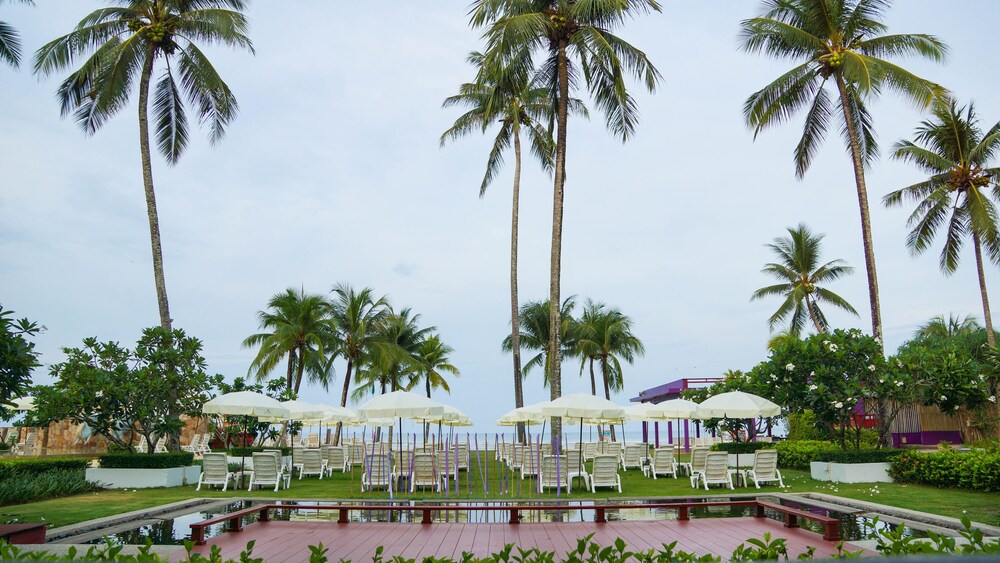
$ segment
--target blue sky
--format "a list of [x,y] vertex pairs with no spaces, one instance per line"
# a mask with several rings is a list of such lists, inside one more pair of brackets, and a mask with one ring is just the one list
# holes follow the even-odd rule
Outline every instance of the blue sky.
[[[210,56],[239,99],[242,112],[216,148],[197,136],[176,168],[154,159],[167,283],[175,325],[202,339],[210,369],[230,378],[245,374],[253,352],[239,346],[257,327],[256,314],[273,294],[291,286],[326,293],[339,281],[372,288],[400,307],[412,307],[455,348],[454,361],[463,371],[448,401],[470,413],[484,431],[513,404],[510,359],[499,350],[509,322],[509,214],[512,166],[505,169],[482,200],[477,196],[490,137],[474,137],[439,149],[438,138],[459,113],[439,106],[473,75],[464,56],[482,45],[478,33],[467,28],[466,2],[383,2],[378,10],[345,10],[342,3],[300,0],[292,12],[287,3],[257,1],[248,9],[257,55],[211,48]],[[802,119],[752,138],[740,113],[747,96],[779,75],[786,65],[737,51],[738,22],[754,15],[757,1],[667,2],[661,12],[630,22],[620,34],[647,52],[665,78],[655,95],[636,90],[643,118],[634,139],[624,146],[607,132],[596,110],[590,122],[575,118],[569,126],[562,292],[607,302],[633,317],[648,354],[625,372],[623,402],[643,389],[677,378],[715,376],[728,369],[747,369],[763,359],[774,301],[749,302],[750,293],[769,282],[758,270],[772,258],[764,245],[801,221],[825,235],[824,257],[844,259],[859,270],[832,288],[856,306],[861,317],[826,311],[834,326],[870,329],[856,195],[850,161],[834,130],[804,181],[795,180],[792,155]],[[46,365],[60,360],[60,347],[77,345],[87,336],[133,344],[143,327],[158,324],[133,105],[89,139],[59,113],[54,93],[60,79],[37,80],[27,69],[0,68],[0,299],[3,305],[48,327],[36,342]],[[868,175],[887,346],[891,352],[931,315],[953,312],[983,317],[970,248],[957,275],[946,278],[937,270],[937,248],[916,259],[904,248],[906,209],[885,210],[878,202],[885,193],[922,179],[918,171],[884,157],[892,143],[911,134],[924,115],[892,94],[870,104],[884,154]],[[1000,120],[1000,89],[986,53],[995,52],[998,5],[990,0],[941,1],[905,0],[888,12],[890,32],[935,33],[952,47],[946,65],[909,61],[907,67],[950,88],[963,102],[973,98],[984,123]],[[551,214],[551,179],[528,162],[522,178],[520,279],[522,300],[547,297]],[[3,5],[0,17],[21,31],[28,52],[68,30],[101,1],[47,0],[34,7]],[[563,366],[564,392],[590,390],[572,360]],[[331,392],[309,388],[306,400],[337,402],[342,366]],[[544,399],[540,374],[531,374],[525,385],[528,402]],[[989,287],[999,288],[1000,271],[987,267]],[[39,369],[35,380],[47,381],[47,369]]]

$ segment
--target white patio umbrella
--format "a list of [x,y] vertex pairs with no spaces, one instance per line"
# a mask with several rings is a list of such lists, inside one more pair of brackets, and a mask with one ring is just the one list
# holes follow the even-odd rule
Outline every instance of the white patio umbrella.
[[[723,418],[750,419],[761,417],[770,417],[779,415],[781,411],[780,406],[765,398],[752,394],[739,391],[733,391],[712,396],[699,404],[694,418],[701,419]],[[739,466],[739,450],[737,445],[736,461],[737,469]],[[736,443],[739,444],[739,432],[736,432]]]
[[[602,422],[624,422],[626,415],[624,408],[604,398],[584,393],[577,393],[560,397],[540,406],[538,410],[549,416],[558,416],[579,419],[580,424],[579,440],[582,444],[582,439],[584,419]],[[581,455],[578,469],[582,472],[582,455]],[[624,427],[622,439],[624,440]]]
[[680,428],[679,419],[692,419],[697,409],[698,405],[692,401],[681,399],[673,399],[659,403],[641,403],[624,408],[630,420],[647,421],[665,421],[678,420],[678,429]]
[[357,409],[358,415],[363,418],[403,418],[426,419],[431,417],[444,415],[445,409],[444,405],[438,402],[416,393],[405,391],[395,391],[376,396]]
[[[286,420],[290,415],[290,411],[277,400],[262,394],[248,391],[242,391],[220,395],[206,402],[203,406],[202,413],[207,414],[213,414],[233,416],[262,417],[274,417]],[[241,468],[245,469],[245,447],[242,447]]]

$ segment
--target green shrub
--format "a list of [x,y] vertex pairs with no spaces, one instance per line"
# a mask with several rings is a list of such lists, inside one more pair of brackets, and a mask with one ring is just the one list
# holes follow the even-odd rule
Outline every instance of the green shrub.
[[251,457],[253,453],[263,452],[265,449],[270,450],[281,450],[283,456],[292,456],[292,448],[286,447],[283,448],[273,447],[266,448],[262,447],[233,447],[226,450],[227,455],[234,457],[241,457],[243,454],[247,457]]
[[839,447],[831,442],[811,440],[787,440],[775,444],[778,451],[778,467],[803,470],[809,470],[811,461],[815,461],[817,456],[821,453],[835,451],[841,451]]
[[92,459],[86,458],[24,458],[0,459],[0,482],[12,477],[36,474],[59,470],[82,470],[90,465]]
[[940,488],[951,488],[970,489],[987,492],[1000,491],[1000,452],[991,452],[983,450],[975,450],[967,453],[948,449],[937,452],[924,453],[908,450],[904,450],[892,460],[889,473],[898,482],[930,485]]
[[816,415],[812,410],[807,409],[799,413],[789,413],[787,418],[789,430],[787,438],[790,441],[813,440],[821,440],[826,437],[823,430],[819,427]]
[[10,479],[0,479],[0,505],[18,504],[37,501],[49,498],[74,495],[99,489],[99,484],[86,481],[84,470],[74,470],[58,469],[30,474],[22,474]]
[[775,443],[757,442],[742,442],[738,443],[731,442],[727,443],[714,444],[711,449],[718,451],[725,451],[731,454],[751,454],[759,450],[766,449],[774,449]]
[[174,452],[176,453],[146,454],[137,454],[117,453],[107,454],[99,458],[100,466],[104,468],[157,469],[192,466],[194,454],[189,452]]
[[868,449],[863,450],[854,450],[822,452],[817,455],[814,461],[840,463],[883,463],[890,462],[895,457],[900,454],[902,450],[884,449],[885,450]]

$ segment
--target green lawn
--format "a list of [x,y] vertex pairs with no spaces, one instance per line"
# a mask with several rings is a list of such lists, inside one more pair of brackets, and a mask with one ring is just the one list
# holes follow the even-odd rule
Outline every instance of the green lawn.
[[[46,521],[59,526],[197,497],[224,498],[238,496],[313,499],[383,499],[389,496],[385,492],[360,493],[360,469],[346,474],[337,473],[331,478],[293,479],[291,487],[276,494],[271,490],[249,492],[245,491],[195,490],[194,486],[164,489],[110,490],[13,506],[0,507],[0,521],[15,519],[26,522]],[[819,492],[953,517],[959,517],[964,509],[974,521],[1000,526],[1000,493],[981,493],[896,484],[838,485],[812,480],[806,471],[784,470],[786,492]],[[609,489],[600,490],[595,494],[574,490],[569,499],[606,499],[648,497],[700,496],[707,494],[727,494],[728,490],[718,488],[693,490],[686,478],[653,480],[645,477],[637,469],[622,473],[623,494],[614,493]],[[540,495],[531,488],[529,480],[510,479],[512,494],[498,495],[500,484],[494,463],[490,463],[489,494],[483,494],[483,479],[474,462],[471,474],[473,485],[470,495],[468,481],[469,473],[461,473],[461,491],[450,490],[449,498],[487,500],[512,499],[556,499],[556,493],[550,492]],[[427,492],[415,495],[397,495],[397,498],[439,500],[444,498],[444,494]],[[774,485],[762,487],[761,492],[778,492],[783,490]],[[757,492],[754,488],[738,488],[736,492]],[[518,494],[519,483],[523,486]]]

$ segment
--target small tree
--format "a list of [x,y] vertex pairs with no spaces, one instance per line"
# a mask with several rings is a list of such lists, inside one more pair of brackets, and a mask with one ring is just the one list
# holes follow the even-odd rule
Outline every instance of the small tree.
[[181,415],[198,416],[210,385],[201,353],[202,343],[178,328],[170,331],[157,327],[145,329],[133,352],[115,342],[100,343],[94,338],[84,339],[82,348],[63,348],[68,359],[51,367],[51,375],[57,380],[53,385],[35,387],[37,408],[33,418],[42,421],[70,420],[89,425],[93,431],[119,447],[132,451],[136,434],[143,436],[153,445],[157,436],[177,436],[183,426]]
[[[268,438],[276,438],[284,433],[271,428],[272,422],[261,422],[258,417],[220,415],[211,419],[212,432],[223,441],[226,448],[232,447],[235,442],[239,447],[246,444],[238,440],[238,436],[247,431],[255,437],[255,441],[261,443]],[[246,391],[265,394],[277,400],[282,401],[295,399],[296,395],[287,386],[287,380],[283,377],[279,376],[267,381],[266,385],[249,383],[245,378],[239,377],[235,378],[231,384],[226,382],[221,375],[216,375],[211,378],[211,384],[222,394]],[[301,430],[302,425],[299,421],[290,424],[285,423],[282,428],[290,428],[293,434]]]
[[42,329],[35,323],[25,318],[15,321],[12,310],[4,310],[0,305],[0,420],[8,420],[14,416],[12,399],[27,395],[31,384],[31,373],[34,368],[40,365],[37,360],[38,354],[34,349],[34,343],[27,339],[34,336]]

